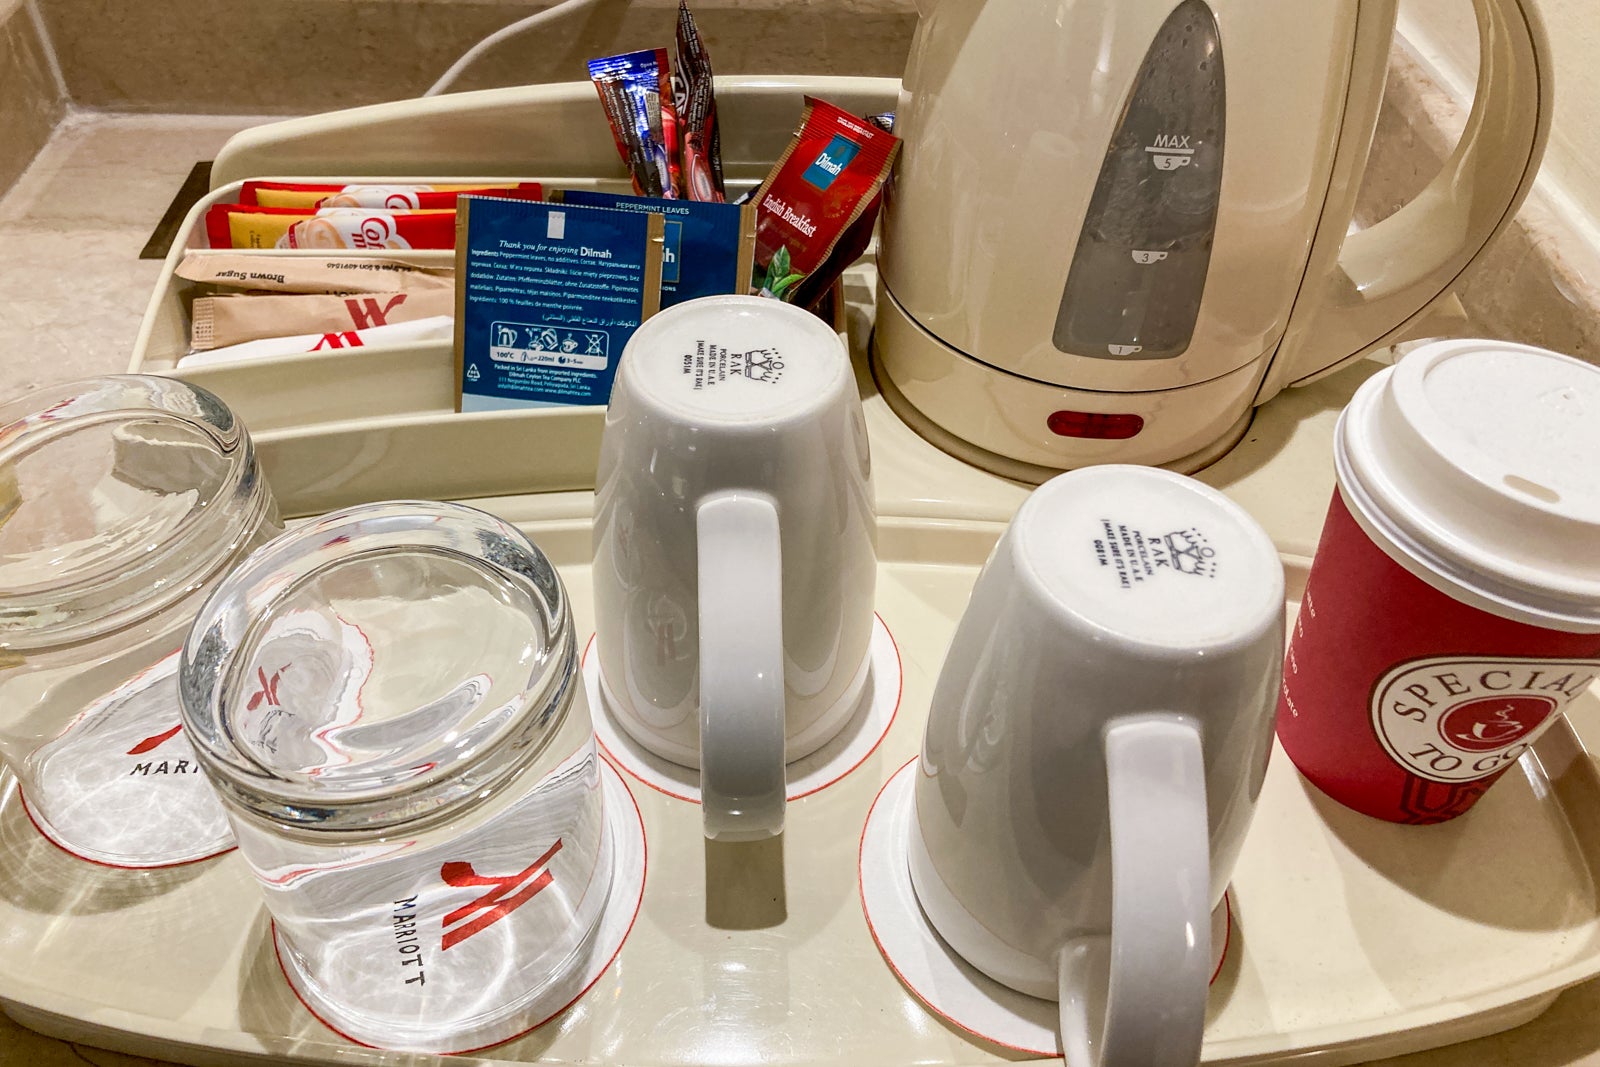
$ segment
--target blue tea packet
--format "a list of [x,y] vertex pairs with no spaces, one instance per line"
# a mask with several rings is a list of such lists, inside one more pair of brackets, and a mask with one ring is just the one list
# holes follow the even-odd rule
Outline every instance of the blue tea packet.
[[659,308],[664,224],[660,215],[545,202],[463,196],[458,206],[456,354],[460,412],[547,406],[606,404],[623,347],[641,322]]
[[551,200],[626,211],[658,213],[663,215],[665,226],[662,260],[661,301],[663,308],[702,296],[749,293],[754,252],[755,209],[719,202],[662,199],[580,190],[552,190]]

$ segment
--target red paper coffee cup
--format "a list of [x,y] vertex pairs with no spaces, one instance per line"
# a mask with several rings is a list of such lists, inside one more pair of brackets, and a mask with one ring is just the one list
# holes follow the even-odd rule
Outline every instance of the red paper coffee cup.
[[1600,674],[1600,452],[1600,368],[1529,346],[1482,341],[1448,341],[1425,346],[1365,383],[1340,418],[1334,449],[1338,482],[1287,654],[1276,729],[1284,750],[1311,783],[1340,803],[1371,816],[1402,823],[1437,823],[1464,813]]

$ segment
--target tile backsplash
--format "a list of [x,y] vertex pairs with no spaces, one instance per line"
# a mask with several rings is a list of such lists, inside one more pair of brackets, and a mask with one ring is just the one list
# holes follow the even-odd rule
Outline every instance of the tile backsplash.
[[[73,102],[91,108],[196,113],[300,114],[418,96],[475,42],[516,20],[550,6],[555,0],[279,0],[209,0],[201,6],[190,0],[39,0]],[[900,75],[916,17],[912,0],[695,0],[692,6],[718,73]],[[678,0],[600,0],[493,48],[453,86],[457,89],[584,79],[587,58],[672,43]]]
[[66,103],[50,64],[48,48],[39,33],[33,10],[27,3],[8,4],[0,0],[0,194],[13,183],[47,141],[66,108]]

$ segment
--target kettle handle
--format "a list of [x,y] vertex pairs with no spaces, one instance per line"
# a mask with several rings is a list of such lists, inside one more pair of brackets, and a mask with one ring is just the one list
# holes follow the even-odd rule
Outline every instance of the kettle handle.
[[[1384,78],[1352,79],[1352,96],[1341,141],[1352,137],[1362,148],[1335,165],[1330,207],[1340,200],[1343,210],[1325,212],[1314,243],[1303,289],[1256,401],[1262,403],[1284,387],[1330,371],[1389,340],[1451,286],[1514,215],[1534,181],[1548,136],[1553,103],[1550,45],[1533,0],[1475,0],[1481,56],[1475,98],[1459,142],[1439,174],[1413,200],[1376,225],[1346,237]],[[1391,5],[1386,33],[1358,38],[1356,64],[1383,73],[1394,19]],[[1351,123],[1366,123],[1365,141]],[[1358,105],[1355,95],[1364,92],[1369,97]]]
[[[1101,936],[1069,941],[1058,957],[1061,1040],[1066,1067],[1194,1067],[1199,1064],[1211,967],[1209,829],[1200,728],[1188,717],[1154,714],[1115,719],[1104,733],[1111,839],[1112,927],[1109,946],[1109,984]],[[1099,990],[1104,990],[1103,1022],[1099,1010]]]

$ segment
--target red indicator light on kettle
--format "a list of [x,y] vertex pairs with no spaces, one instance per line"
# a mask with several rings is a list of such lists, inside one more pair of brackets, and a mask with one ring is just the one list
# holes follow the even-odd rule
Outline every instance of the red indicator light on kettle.
[[1059,436],[1095,440],[1122,440],[1134,437],[1142,430],[1145,421],[1140,415],[1129,413],[1098,413],[1060,410],[1049,414],[1047,424],[1051,432]]

